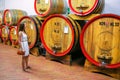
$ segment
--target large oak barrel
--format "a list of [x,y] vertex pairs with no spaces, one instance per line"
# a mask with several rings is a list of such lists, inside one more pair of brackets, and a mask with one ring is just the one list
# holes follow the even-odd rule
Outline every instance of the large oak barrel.
[[100,13],[102,10],[104,6],[104,0],[68,0],[70,9],[76,14],[82,16],[83,16],[93,13]]
[[3,19],[3,10],[1,10],[0,13],[0,25],[4,24]]
[[[40,34],[41,40],[44,46],[48,53],[54,56],[63,56],[69,54],[73,52],[77,49],[77,47],[79,44],[79,33],[81,32],[81,28],[80,24],[76,21],[75,21],[72,19],[59,14],[53,14],[55,15],[51,15],[44,20],[46,21],[44,21],[40,31]],[[76,54],[80,54],[79,52]]]
[[3,42],[7,42],[9,39],[9,30],[8,26],[4,25],[2,25],[1,30],[2,34],[1,37]]
[[81,36],[80,39],[80,44],[83,52],[87,59],[92,63],[97,66],[101,66],[107,68],[116,68],[120,67],[120,16],[113,14],[103,14],[101,15],[100,15],[96,17],[95,17],[89,21],[88,22],[84,27],[82,30]]
[[39,31],[41,24],[42,26],[42,21],[43,19],[37,16],[25,16],[21,18],[18,24],[18,31],[19,33],[19,28],[21,23],[25,23],[27,27],[25,29],[26,33],[28,37],[29,47],[32,48],[34,47],[36,43],[40,41],[39,38]]
[[10,31],[10,40],[13,45],[18,45],[18,39],[17,30],[17,26],[11,26]]
[[37,14],[41,17],[49,16],[51,14],[63,14],[67,12],[67,5],[66,0],[35,0],[34,4],[34,8]]
[[25,11],[16,9],[6,9],[4,12],[4,21],[5,25],[12,26],[13,25],[17,25],[18,22],[21,17],[22,19],[22,17],[27,15],[27,13]]

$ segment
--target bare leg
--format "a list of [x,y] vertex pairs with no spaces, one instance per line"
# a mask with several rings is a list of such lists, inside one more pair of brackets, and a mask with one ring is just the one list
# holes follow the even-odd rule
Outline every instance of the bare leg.
[[26,57],[22,56],[22,68],[24,72],[25,70],[25,58]]
[[27,55],[25,59],[26,67],[28,66],[28,57]]
[[28,65],[29,56],[26,56],[26,68],[29,69],[30,67]]

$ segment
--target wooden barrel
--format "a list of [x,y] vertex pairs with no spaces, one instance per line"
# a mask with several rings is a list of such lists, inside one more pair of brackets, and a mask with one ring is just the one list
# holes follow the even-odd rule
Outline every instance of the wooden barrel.
[[1,37],[3,42],[7,42],[9,39],[9,30],[8,26],[4,25],[3,25],[1,29],[2,33]]
[[79,34],[81,31],[81,27],[79,23],[78,22],[59,14],[53,14],[55,15],[51,15],[44,20],[46,21],[44,21],[40,31],[40,34],[41,40],[44,46],[48,53],[49,53],[54,56],[63,56],[67,54],[72,53],[74,50],[75,52],[75,50],[79,43]]
[[3,19],[3,10],[1,10],[0,13],[0,25],[3,25],[4,24]]
[[27,13],[25,11],[16,9],[6,9],[4,12],[4,21],[5,25],[9,26],[16,25],[17,25],[18,22],[21,17],[22,19],[22,17],[27,15]]
[[49,16],[51,14],[63,14],[67,12],[67,5],[66,0],[35,0],[34,4],[34,8],[37,14],[41,17]]
[[88,22],[84,27],[82,30],[82,32],[80,38],[80,44],[83,52],[86,57],[89,61],[97,66],[101,66],[107,68],[116,68],[120,67],[120,16],[113,14],[104,14],[100,15],[94,18],[89,21]]
[[40,41],[39,38],[39,30],[42,23],[42,18],[41,18],[37,16],[25,16],[21,18],[18,24],[18,31],[19,33],[19,28],[21,23],[25,23],[27,26],[25,30],[27,34],[28,38],[29,46],[31,48],[33,48],[38,41]]
[[76,14],[82,16],[83,16],[93,13],[100,13],[102,10],[104,6],[104,2],[105,4],[104,0],[68,0],[70,9]]
[[13,45],[18,45],[18,39],[17,30],[17,26],[12,26],[10,29],[10,40]]

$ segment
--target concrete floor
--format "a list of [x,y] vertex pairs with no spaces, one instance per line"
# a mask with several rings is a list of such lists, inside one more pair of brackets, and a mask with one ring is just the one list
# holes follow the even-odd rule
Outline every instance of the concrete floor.
[[12,46],[5,45],[1,43],[0,44],[0,80],[118,80],[101,74],[89,72],[84,70],[84,68],[80,66],[76,65],[71,66],[63,64],[57,62],[51,61],[42,56],[37,57],[32,55],[30,55],[29,63],[31,67],[31,69],[27,72],[23,72],[21,66],[21,56],[17,55],[16,53],[17,49],[12,47]]

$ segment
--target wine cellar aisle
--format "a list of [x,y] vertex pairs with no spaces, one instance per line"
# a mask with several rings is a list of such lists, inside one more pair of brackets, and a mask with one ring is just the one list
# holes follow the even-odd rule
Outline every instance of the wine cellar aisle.
[[44,58],[46,57],[40,56],[38,57],[30,55],[30,58],[29,63],[31,67],[31,69],[27,72],[23,72],[21,66],[21,56],[18,56],[16,53],[17,49],[12,47],[12,46],[5,45],[1,43],[0,44],[0,80],[97,80],[95,79],[100,80],[118,80],[111,77],[101,74],[89,72],[84,70],[84,68],[80,66],[76,65],[71,66],[62,64],[57,62],[51,61]]

